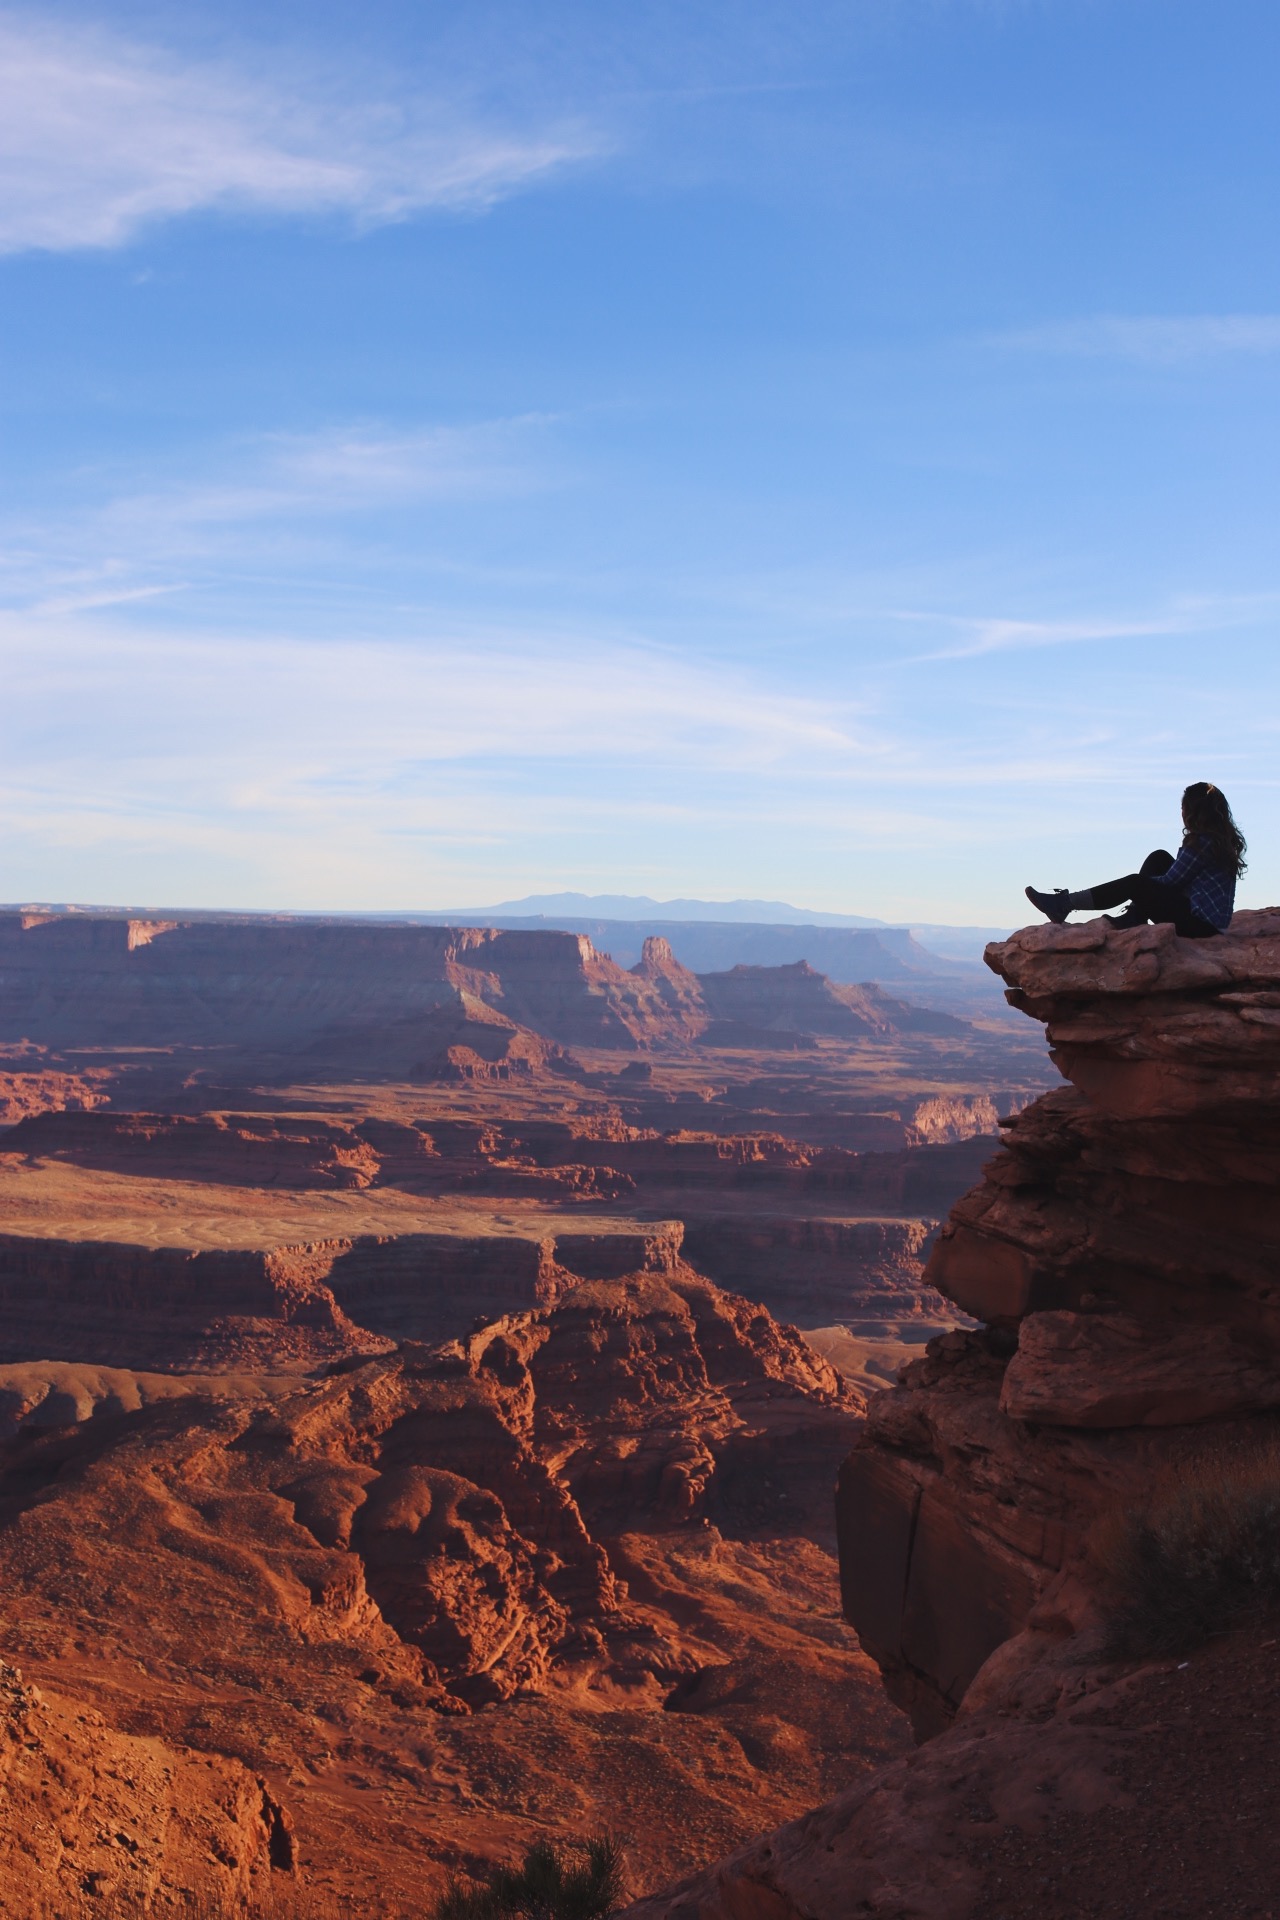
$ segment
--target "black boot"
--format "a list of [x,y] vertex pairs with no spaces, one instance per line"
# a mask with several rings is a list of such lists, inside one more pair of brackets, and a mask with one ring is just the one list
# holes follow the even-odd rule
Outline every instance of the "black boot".
[[1111,926],[1118,929],[1128,929],[1149,924],[1149,915],[1138,907],[1131,905],[1121,913],[1105,917]]
[[1045,894],[1028,885],[1024,891],[1029,901],[1053,923],[1058,924],[1064,923],[1071,908],[1071,896],[1066,889],[1057,889],[1051,894]]

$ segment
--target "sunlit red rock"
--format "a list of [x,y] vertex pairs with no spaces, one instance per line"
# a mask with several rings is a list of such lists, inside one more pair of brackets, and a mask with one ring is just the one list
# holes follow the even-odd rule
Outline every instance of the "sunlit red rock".
[[1077,1564],[1092,1520],[1142,1490],[1180,1458],[1256,1443],[1280,1404],[1280,1010],[1280,914],[1238,914],[1227,936],[1182,941],[1167,927],[1117,931],[1104,922],[1029,929],[988,950],[988,962],[1009,981],[1012,1001],[1046,1022],[1054,1057],[1072,1082],[1012,1118],[984,1181],[954,1207],[928,1265],[927,1278],[986,1330],[946,1335],[873,1407],[867,1435],[842,1471],[840,1503],[845,1611],[924,1730],[944,1723],[985,1661],[1062,1571]]
[[0,1898],[9,1920],[40,1920],[92,1911],[177,1915],[203,1904],[206,1911],[245,1910],[295,1886],[295,1844],[289,1815],[259,1778],[233,1760],[181,1751],[157,1738],[118,1733],[95,1711],[52,1690],[27,1683],[20,1672],[0,1660]]
[[[797,1810],[902,1740],[872,1671],[834,1621],[825,1542],[833,1473],[860,1421],[862,1401],[795,1333],[673,1261],[666,1270],[581,1282],[550,1307],[498,1319],[459,1343],[405,1348],[251,1398],[193,1389],[164,1395],[116,1376],[117,1406],[100,1405],[78,1425],[30,1427],[0,1447],[0,1573],[8,1648],[43,1683],[54,1670],[128,1731],[237,1759],[291,1810],[303,1883],[403,1911],[454,1864],[516,1849],[531,1819],[578,1830],[626,1820],[638,1872],[709,1857],[749,1830],[763,1807]],[[661,1815],[676,1768],[683,1818],[673,1830]]]

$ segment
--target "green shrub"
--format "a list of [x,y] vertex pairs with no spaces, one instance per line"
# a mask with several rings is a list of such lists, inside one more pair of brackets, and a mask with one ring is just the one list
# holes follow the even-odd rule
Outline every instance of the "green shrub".
[[610,1835],[588,1839],[581,1847],[559,1846],[543,1838],[529,1847],[520,1868],[497,1867],[490,1875],[488,1886],[468,1887],[453,1879],[435,1904],[433,1920],[605,1920],[624,1900],[621,1845]]
[[[486,1885],[474,1887],[453,1880],[431,1909],[433,1920],[606,1920],[625,1900],[621,1842],[607,1835],[581,1843],[571,1842],[558,1846],[543,1839],[529,1847],[519,1868],[497,1867]],[[356,1896],[327,1895],[293,1883],[262,1890],[249,1907],[223,1891],[189,1892],[175,1910],[185,1920],[274,1920],[369,1920],[387,1910]],[[106,1897],[60,1906],[58,1915],[74,1920],[135,1920],[137,1902]]]
[[1109,1652],[1115,1656],[1161,1656],[1185,1652],[1215,1636],[1280,1609],[1280,1449],[1273,1445],[1260,1453],[1201,1462],[1163,1485],[1143,1505],[1109,1517],[1096,1531],[1090,1546],[1107,1616]]

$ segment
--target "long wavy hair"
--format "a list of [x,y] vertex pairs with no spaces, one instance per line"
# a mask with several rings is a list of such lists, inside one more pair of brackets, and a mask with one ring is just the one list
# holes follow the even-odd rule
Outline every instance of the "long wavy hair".
[[1182,797],[1182,813],[1184,826],[1188,835],[1208,842],[1224,868],[1239,878],[1246,869],[1246,841],[1235,822],[1225,795],[1212,783],[1196,782],[1186,788]]

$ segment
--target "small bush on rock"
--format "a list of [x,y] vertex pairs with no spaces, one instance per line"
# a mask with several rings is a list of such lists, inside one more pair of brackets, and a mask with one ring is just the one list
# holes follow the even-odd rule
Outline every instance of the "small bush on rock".
[[486,1887],[467,1887],[453,1880],[435,1905],[434,1920],[605,1920],[623,1902],[622,1849],[615,1837],[604,1835],[587,1840],[580,1848],[561,1847],[545,1839],[532,1844],[519,1868],[495,1868]]
[[1091,1545],[1094,1564],[1100,1576],[1108,1623],[1108,1649],[1113,1656],[1145,1657],[1183,1653],[1219,1634],[1280,1610],[1280,1448],[1270,1447],[1261,1454],[1202,1463],[1165,1485],[1140,1507],[1109,1517],[1095,1532]]

